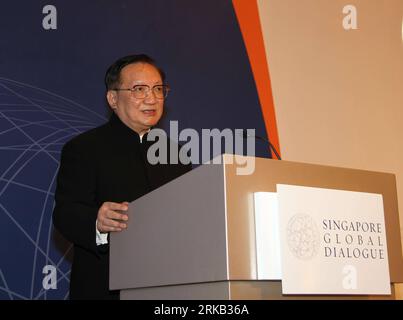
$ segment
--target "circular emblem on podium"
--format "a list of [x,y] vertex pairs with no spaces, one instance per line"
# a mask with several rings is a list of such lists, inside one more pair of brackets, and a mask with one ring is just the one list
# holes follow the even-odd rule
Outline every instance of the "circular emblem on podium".
[[287,240],[288,246],[293,255],[297,258],[303,260],[309,260],[315,257],[319,251],[319,247],[320,241],[318,228],[315,222],[309,215],[303,214],[295,214],[289,221],[287,227]]

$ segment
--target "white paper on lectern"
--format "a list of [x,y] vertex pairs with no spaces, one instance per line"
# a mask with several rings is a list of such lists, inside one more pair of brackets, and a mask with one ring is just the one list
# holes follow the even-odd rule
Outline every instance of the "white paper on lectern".
[[[277,184],[280,225],[282,277],[283,294],[366,294],[387,295],[391,294],[383,203],[382,195],[376,194],[319,188],[285,185]],[[373,256],[368,256],[369,251]]]
[[255,192],[254,197],[255,231],[256,239],[257,277],[260,280],[281,280],[281,266],[280,243],[278,205],[277,193],[273,192]]

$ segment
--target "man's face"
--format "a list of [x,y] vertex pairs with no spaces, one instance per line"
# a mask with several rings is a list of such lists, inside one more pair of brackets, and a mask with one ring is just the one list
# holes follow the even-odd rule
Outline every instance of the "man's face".
[[[107,94],[107,98],[110,105],[122,122],[135,131],[140,134],[144,133],[151,127],[157,124],[161,117],[163,112],[164,99],[157,99],[151,89],[144,99],[135,98],[131,91],[114,91],[110,90]],[[160,74],[154,66],[146,63],[136,63],[125,66],[121,71],[120,76],[120,83],[117,88],[132,88],[136,85],[147,85],[151,88],[154,86],[163,84]]]

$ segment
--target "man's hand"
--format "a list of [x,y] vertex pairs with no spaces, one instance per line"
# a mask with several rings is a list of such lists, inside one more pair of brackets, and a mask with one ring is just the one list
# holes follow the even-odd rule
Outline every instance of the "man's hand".
[[97,227],[98,231],[102,233],[111,232],[121,231],[127,228],[127,224],[123,222],[128,220],[128,215],[124,213],[128,210],[128,202],[117,203],[113,202],[104,202],[98,211],[97,220]]

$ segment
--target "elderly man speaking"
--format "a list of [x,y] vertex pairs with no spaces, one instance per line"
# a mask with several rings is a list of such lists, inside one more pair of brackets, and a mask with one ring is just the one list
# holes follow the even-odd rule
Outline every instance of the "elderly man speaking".
[[128,203],[183,174],[191,169],[191,165],[175,164],[163,164],[151,165],[147,160],[147,151],[151,144],[145,137],[150,129],[157,124],[163,114],[164,102],[170,89],[165,82],[165,74],[156,64],[154,60],[143,54],[127,56],[119,59],[108,68],[105,79],[107,101],[113,112],[108,123],[79,135],[66,143],[63,148],[57,182],[53,220],[55,226],[65,238],[74,244],[74,258],[72,266],[70,284],[70,299],[119,299],[119,291],[109,291],[109,253],[108,236],[110,232],[120,232],[126,228],[128,219],[136,219],[127,215]]

